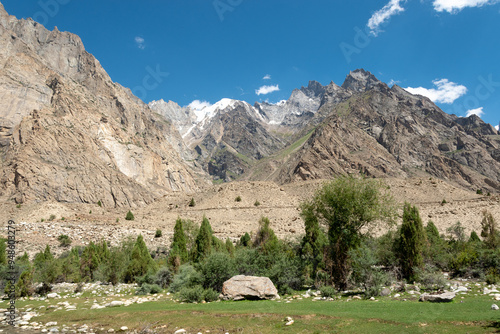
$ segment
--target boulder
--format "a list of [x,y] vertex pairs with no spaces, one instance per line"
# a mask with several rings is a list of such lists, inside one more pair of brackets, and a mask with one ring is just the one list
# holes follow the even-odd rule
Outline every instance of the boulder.
[[228,280],[223,283],[222,293],[221,298],[225,300],[262,299],[280,299],[278,292],[271,280],[267,277],[259,277],[253,276],[237,275]]
[[492,304],[491,309],[494,310],[499,310],[499,306],[495,304]]
[[455,292],[444,292],[446,293],[431,295],[433,294],[428,294],[426,293],[421,295],[419,301],[440,302],[451,302],[454,298],[455,296]]
[[388,288],[383,288],[381,292],[380,291],[380,295],[386,297],[384,296],[389,296],[391,294],[391,290]]

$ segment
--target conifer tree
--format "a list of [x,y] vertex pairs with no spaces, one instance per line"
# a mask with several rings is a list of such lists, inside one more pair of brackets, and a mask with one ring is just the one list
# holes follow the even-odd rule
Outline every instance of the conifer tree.
[[421,219],[419,213],[418,208],[407,203],[405,203],[403,213],[403,221],[400,232],[397,248],[402,270],[403,277],[409,281],[413,281],[417,278],[415,274],[415,269],[423,267],[423,253],[426,241],[426,239]]
[[143,239],[142,235],[139,235],[134,245],[131,256],[131,260],[127,268],[125,275],[125,280],[128,282],[134,282],[137,277],[145,275],[149,270],[156,272],[157,266],[151,256]]
[[204,258],[210,254],[212,250],[213,238],[213,231],[210,224],[209,220],[204,216],[197,236],[195,242],[195,250],[194,257],[195,262],[200,262]]
[[177,268],[188,260],[187,239],[186,235],[183,228],[183,223],[182,219],[178,218],[174,228],[174,232],[173,241],[171,245],[171,250],[169,256],[169,263],[175,267],[173,268]]

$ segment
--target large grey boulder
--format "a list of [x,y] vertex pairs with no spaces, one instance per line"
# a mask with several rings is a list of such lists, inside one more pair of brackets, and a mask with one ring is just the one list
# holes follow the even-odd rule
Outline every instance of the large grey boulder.
[[259,277],[253,276],[237,275],[226,281],[223,284],[221,299],[227,300],[260,299],[279,299],[278,291],[272,282],[268,277]]
[[451,302],[454,298],[455,296],[455,292],[444,292],[446,293],[432,295],[430,294],[422,294],[420,297],[419,301],[439,302]]

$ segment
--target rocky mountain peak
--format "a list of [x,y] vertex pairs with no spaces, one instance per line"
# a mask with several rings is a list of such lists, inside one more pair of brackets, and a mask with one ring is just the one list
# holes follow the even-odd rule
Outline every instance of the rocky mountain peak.
[[355,92],[363,92],[369,90],[382,83],[382,82],[377,79],[372,73],[363,69],[359,69],[350,72],[347,76],[345,80],[341,87]]
[[324,94],[325,90],[325,87],[318,82],[313,80],[309,82],[307,87],[301,87],[301,91],[305,93],[308,97],[314,98],[315,97],[319,97]]

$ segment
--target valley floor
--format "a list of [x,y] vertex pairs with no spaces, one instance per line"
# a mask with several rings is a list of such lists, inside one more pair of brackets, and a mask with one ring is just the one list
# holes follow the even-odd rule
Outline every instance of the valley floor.
[[[323,298],[303,293],[273,301],[216,302],[199,304],[178,303],[174,296],[165,292],[155,295],[140,296],[134,295],[134,286],[122,284],[111,286],[89,283],[84,286],[82,292],[74,293],[75,284],[63,284],[54,286],[56,291],[49,298],[41,297],[22,298],[16,302],[20,315],[18,326],[38,332],[46,332],[99,333],[121,332],[128,333],[173,333],[182,329],[187,333],[389,333],[494,333],[500,329],[500,311],[490,308],[500,297],[494,286],[487,286],[483,283],[468,281],[450,281],[449,289],[459,291],[452,303],[440,303],[418,302],[420,292],[408,288],[402,292],[392,291],[389,296],[366,301],[353,294],[346,294],[332,298]],[[0,308],[5,308],[9,301],[1,301]],[[289,317],[293,319],[293,324],[286,325]],[[9,333],[9,328],[3,323],[4,330]]]

